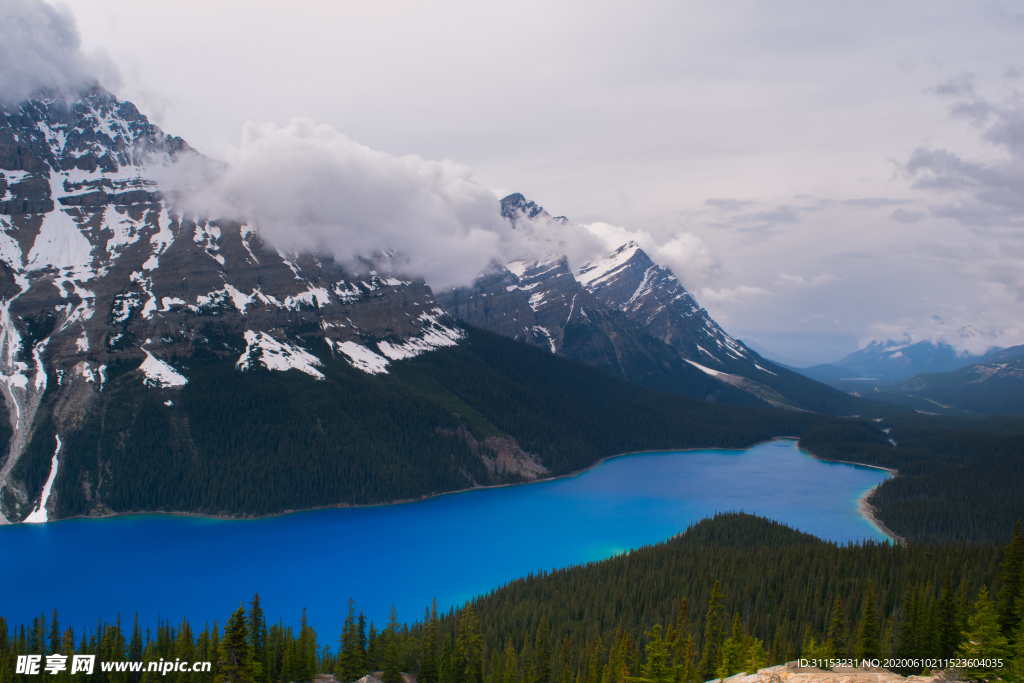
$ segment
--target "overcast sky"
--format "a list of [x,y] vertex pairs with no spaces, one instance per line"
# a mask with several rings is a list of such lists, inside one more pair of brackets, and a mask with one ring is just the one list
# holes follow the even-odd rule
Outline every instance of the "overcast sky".
[[478,183],[500,195],[515,190],[577,223],[602,223],[649,235],[698,299],[729,332],[806,364],[836,360],[871,339],[943,339],[969,350],[1024,343],[1024,2],[702,2],[515,2],[276,2],[221,0],[69,0],[85,51],[102,66],[114,93],[131,100],[162,127],[212,157],[238,157],[245,123],[274,124],[279,133],[296,117],[307,117],[366,147],[398,157],[414,154],[428,160],[453,160]]

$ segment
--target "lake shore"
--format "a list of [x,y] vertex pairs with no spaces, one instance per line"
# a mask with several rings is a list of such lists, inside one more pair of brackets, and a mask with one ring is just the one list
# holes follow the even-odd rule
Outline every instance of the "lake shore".
[[876,528],[895,542],[901,545],[906,545],[906,540],[893,532],[875,516],[876,508],[868,503],[868,499],[871,495],[878,487],[876,486],[864,492],[858,500],[858,510],[860,514],[869,520]]
[[[442,497],[467,493],[481,490],[523,486],[557,481],[580,476],[611,460],[638,455],[661,453],[678,453],[704,451],[743,451],[765,443],[777,441],[800,441],[797,436],[779,436],[752,444],[744,448],[704,447],[634,451],[606,456],[583,469],[564,474],[520,482],[485,485],[429,494],[420,497],[386,502],[358,505],[344,503],[335,505],[289,510],[267,515],[223,514],[213,514],[185,511],[153,511],[141,510],[120,512],[106,511],[98,514],[82,515],[49,521],[48,523],[87,519],[101,519],[152,515],[186,517],[220,521],[253,521],[331,509],[354,509],[393,506],[426,501]],[[874,508],[865,500],[877,487],[867,490],[858,501],[858,512],[882,533],[894,541],[905,545],[905,540],[892,532],[874,516]],[[820,462],[852,465],[887,471],[895,477],[897,470],[869,464],[825,459],[805,449],[800,450]]]

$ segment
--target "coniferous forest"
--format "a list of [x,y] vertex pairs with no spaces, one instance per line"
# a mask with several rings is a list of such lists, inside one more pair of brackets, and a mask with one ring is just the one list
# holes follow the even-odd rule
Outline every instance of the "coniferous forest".
[[[1024,537],[1017,525],[1008,544],[832,544],[761,518],[731,512],[699,523],[673,539],[603,561],[524,577],[446,613],[430,605],[420,621],[400,623],[393,608],[386,624],[369,623],[350,600],[342,634],[318,635],[301,616],[298,629],[268,620],[257,596],[218,623],[161,622],[154,630],[120,620],[80,633],[61,627],[57,610],[17,626],[0,619],[0,683],[27,683],[39,677],[18,671],[19,656],[36,655],[41,666],[78,654],[97,656],[93,675],[56,670],[58,680],[130,683],[167,680],[183,683],[281,683],[311,680],[318,672],[348,683],[374,671],[387,683],[401,683],[401,672],[416,673],[418,683],[694,683],[802,658],[821,662],[870,659],[888,663],[904,675],[947,666],[949,658],[983,662],[956,671],[964,679],[1024,681]],[[211,662],[208,670],[174,670],[172,662]],[[159,662],[171,671],[132,670],[130,662]]]

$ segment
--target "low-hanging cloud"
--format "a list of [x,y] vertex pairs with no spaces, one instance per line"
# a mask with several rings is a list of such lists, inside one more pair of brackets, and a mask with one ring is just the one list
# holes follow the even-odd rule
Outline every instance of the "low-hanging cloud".
[[578,225],[544,215],[516,220],[515,226],[501,215],[498,195],[473,179],[470,168],[451,161],[430,161],[414,155],[399,157],[361,145],[330,126],[296,118],[286,125],[246,123],[240,145],[227,151],[225,163],[212,162],[197,155],[183,155],[173,164],[152,171],[184,213],[249,221],[258,226],[262,238],[281,250],[329,253],[355,272],[373,267],[383,272],[423,278],[436,289],[468,284],[494,262],[566,256],[575,269],[630,240],[638,241],[655,259],[697,279],[717,267],[706,245],[693,235],[682,233],[663,243],[647,234],[604,224]]
[[101,81],[108,87],[116,86],[118,79],[117,71],[102,54],[88,55],[83,52],[76,21],[69,8],[64,5],[52,5],[42,0],[3,0],[0,4],[0,104],[15,104],[42,90],[75,91]]

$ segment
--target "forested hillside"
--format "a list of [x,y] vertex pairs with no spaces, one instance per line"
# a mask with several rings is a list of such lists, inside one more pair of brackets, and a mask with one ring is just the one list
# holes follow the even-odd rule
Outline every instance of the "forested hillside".
[[[691,683],[796,659],[1002,659],[1003,667],[968,667],[959,674],[973,680],[1019,680],[1024,671],[1024,541],[1017,527],[1012,544],[907,546],[871,543],[843,546],[825,542],[763,518],[730,513],[700,522],[673,540],[606,560],[519,579],[446,614],[428,609],[422,621],[403,626],[394,611],[380,630],[350,603],[342,634],[316,634],[303,617],[298,629],[268,622],[257,598],[228,617],[222,626],[161,623],[154,633],[135,624],[104,624],[85,633],[61,628],[57,612],[12,629],[0,618],[0,682],[27,683],[34,677],[12,673],[18,654],[95,654],[100,662],[155,661],[212,662],[209,671],[174,671],[159,678],[177,683],[281,683],[311,680],[316,672],[330,673],[348,683],[371,671],[382,671],[384,683],[401,683],[400,671],[414,672],[419,683]],[[104,672],[98,668],[91,680],[103,683],[137,683],[156,679],[154,673]],[[920,673],[919,667],[895,667],[904,674]]]
[[893,441],[880,442],[850,425],[813,426],[801,434],[800,446],[826,459],[864,463],[897,469],[900,475],[883,483],[868,499],[877,509],[877,517],[896,534],[920,542],[974,542],[1005,541],[1014,523],[1024,518],[1024,417],[994,417],[973,419],[919,415],[894,414],[877,423]]

